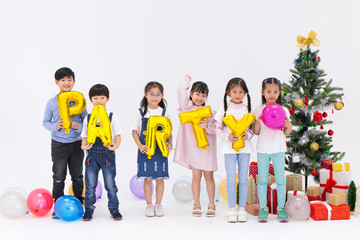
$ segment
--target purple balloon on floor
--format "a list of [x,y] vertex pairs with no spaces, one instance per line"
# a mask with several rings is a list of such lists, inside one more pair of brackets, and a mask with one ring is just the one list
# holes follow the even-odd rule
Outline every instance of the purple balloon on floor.
[[[129,184],[131,192],[137,197],[141,199],[145,199],[143,184],[144,186],[144,179],[142,178],[137,178],[136,174],[135,176],[132,177]],[[152,186],[152,193],[154,189],[153,188],[153,183]]]
[[98,182],[95,193],[96,195],[96,200],[101,199],[102,195],[103,188],[101,183],[99,180]]

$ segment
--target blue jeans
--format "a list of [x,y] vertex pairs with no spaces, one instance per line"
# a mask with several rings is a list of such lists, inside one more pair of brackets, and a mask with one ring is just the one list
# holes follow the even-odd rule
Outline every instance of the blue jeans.
[[229,208],[234,208],[236,205],[235,201],[236,195],[235,189],[236,187],[236,162],[238,165],[239,191],[239,207],[245,208],[248,192],[248,171],[249,167],[250,153],[237,153],[235,154],[225,154],[225,163],[226,175],[227,179],[226,184],[228,203]]
[[118,209],[119,205],[117,194],[118,190],[115,181],[116,172],[115,157],[115,152],[111,151],[104,147],[101,149],[91,148],[88,152],[86,159],[85,166],[85,184],[86,188],[85,195],[85,209],[95,209],[96,196],[95,192],[98,181],[98,174],[101,168],[103,176],[105,187],[107,191],[108,200],[108,206],[109,210],[114,209]]
[[277,186],[277,200],[278,202],[277,209],[284,208],[285,202],[286,189],[285,180],[285,152],[280,152],[278,153],[267,154],[265,153],[257,153],[258,171],[259,178],[258,183],[258,194],[259,198],[260,208],[267,208],[267,186],[269,175],[269,169],[270,161],[272,160],[274,166],[275,182]]

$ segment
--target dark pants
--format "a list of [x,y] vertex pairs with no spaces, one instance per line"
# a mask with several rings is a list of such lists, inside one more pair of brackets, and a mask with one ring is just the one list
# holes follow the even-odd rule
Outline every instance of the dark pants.
[[52,194],[55,202],[59,197],[64,196],[64,188],[67,171],[68,166],[71,177],[74,195],[77,198],[83,203],[83,199],[82,195],[83,191],[83,177],[82,173],[83,169],[83,163],[84,153],[81,147],[81,141],[77,141],[72,143],[62,143],[52,140],[51,145],[51,152],[53,164],[53,190]]

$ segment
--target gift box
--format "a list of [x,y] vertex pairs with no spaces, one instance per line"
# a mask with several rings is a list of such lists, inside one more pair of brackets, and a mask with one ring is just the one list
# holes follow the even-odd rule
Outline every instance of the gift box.
[[248,190],[247,201],[245,201],[249,204],[252,204],[257,203],[257,199],[256,184],[254,178],[251,176],[249,176],[248,179]]
[[287,201],[291,199],[291,198],[295,196],[299,196],[303,197],[307,199],[307,197],[305,193],[306,192],[300,191],[288,191],[287,194]]
[[286,176],[286,191],[302,191],[302,175],[296,174],[290,174]]
[[322,199],[321,195],[315,197],[309,196],[307,196],[309,202],[314,201],[322,201]]
[[[258,175],[258,167],[257,162],[251,162],[249,168],[249,176],[252,175],[254,179],[256,179],[256,175]],[[269,175],[275,175],[274,173],[274,169],[273,164],[270,164],[269,169]]]
[[319,201],[314,201],[316,202],[310,202],[310,206],[311,210],[310,216],[316,221],[321,220],[333,220],[350,219],[350,208],[349,206],[345,204],[338,206],[330,206],[328,203]]
[[318,197],[320,194],[320,186],[312,186],[308,187],[306,192],[307,196],[312,197]]
[[336,162],[337,163],[333,163],[332,166],[332,170],[335,171],[350,171],[350,163]]
[[267,190],[267,206],[269,210],[269,213],[276,214],[277,214],[277,193],[276,184],[272,184]]
[[330,170],[332,170],[332,164],[337,162],[334,160],[322,160],[321,163],[320,163],[323,168]]
[[341,205],[346,204],[346,197],[345,193],[341,192],[336,192],[338,193],[330,193],[329,196],[329,205],[333,206],[337,206]]
[[256,203],[254,204],[246,204],[245,211],[255,216],[258,216],[259,214],[260,204]]
[[324,200],[325,202],[328,198],[329,193],[339,192],[343,192],[347,195],[349,185],[351,181],[351,171],[334,171],[325,169],[321,169],[319,172],[320,176],[320,190],[323,202]]
[[[269,175],[267,187],[270,187],[271,184],[275,183],[275,176],[273,175]],[[256,175],[256,182],[257,184],[259,180],[259,176],[257,175]]]

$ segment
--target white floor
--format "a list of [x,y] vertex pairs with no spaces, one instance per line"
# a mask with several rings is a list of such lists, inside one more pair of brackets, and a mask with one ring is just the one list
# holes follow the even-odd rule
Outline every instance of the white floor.
[[174,199],[169,190],[164,197],[165,217],[144,217],[144,201],[127,194],[119,194],[120,204],[120,210],[123,215],[123,221],[113,221],[107,209],[107,197],[101,199],[97,202],[93,220],[89,222],[84,222],[80,220],[72,222],[51,219],[50,212],[47,216],[39,217],[29,214],[19,219],[8,219],[0,214],[0,235],[5,236],[9,239],[55,239],[111,239],[150,239],[181,239],[194,238],[209,239],[226,239],[230,237],[255,239],[347,239],[351,237],[356,238],[356,230],[360,223],[360,217],[355,216],[348,220],[326,221],[315,221],[311,219],[306,221],[291,221],[285,224],[278,222],[275,215],[269,215],[269,223],[257,223],[257,218],[250,215],[247,223],[226,223],[227,205],[221,202],[217,204],[217,215],[211,219],[204,216],[198,218],[191,216],[192,203],[181,203]]

